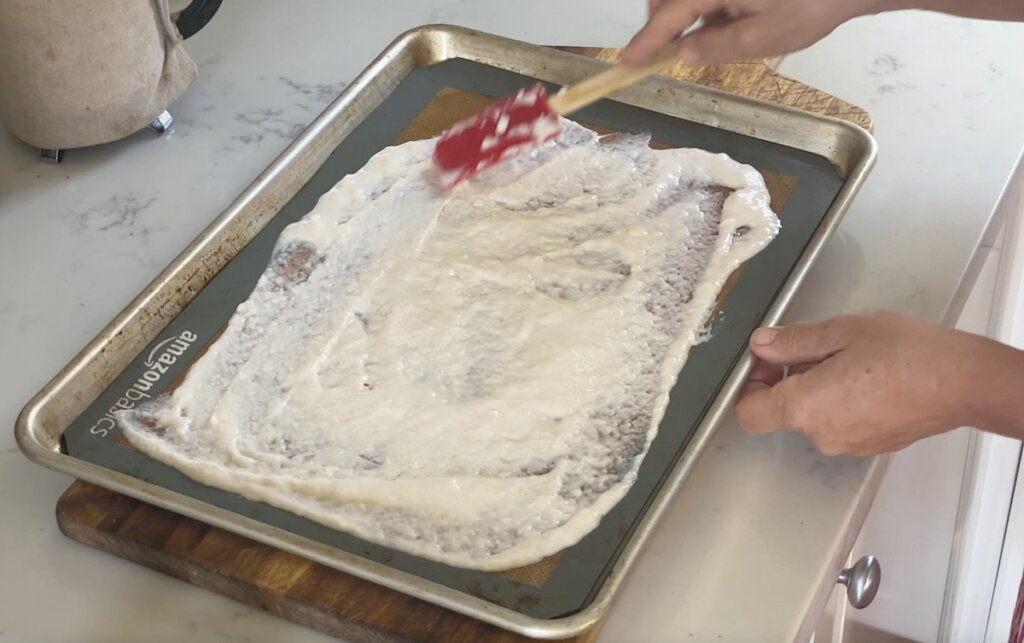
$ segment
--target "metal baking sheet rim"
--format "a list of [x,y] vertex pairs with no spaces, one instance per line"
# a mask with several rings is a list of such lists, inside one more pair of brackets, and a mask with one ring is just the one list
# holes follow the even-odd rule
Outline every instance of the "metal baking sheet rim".
[[[753,361],[748,354],[737,364],[591,604],[581,611],[559,619],[538,619],[339,550],[143,481],[62,454],[59,437],[69,424],[193,297],[302,186],[334,149],[412,69],[452,58],[464,58],[564,85],[606,66],[592,59],[453,26],[431,25],[405,32],[365,69],[257,179],[80,353],[26,405],[17,420],[15,432],[19,448],[35,463],[239,534],[494,625],[539,639],[565,638],[585,632],[602,620],[623,578],[742,386]],[[872,135],[852,123],[668,78],[654,78],[615,96],[622,102],[816,153],[831,160],[846,182],[765,317],[766,324],[777,323],[873,166],[878,150]]]

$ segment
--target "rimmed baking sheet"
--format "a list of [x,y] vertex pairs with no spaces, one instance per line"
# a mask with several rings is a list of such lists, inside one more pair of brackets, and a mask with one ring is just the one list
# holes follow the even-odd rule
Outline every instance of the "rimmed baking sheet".
[[[432,136],[495,97],[504,96],[537,79],[565,82],[561,74],[585,75],[593,62],[567,54],[454,28],[430,28],[400,38],[218,221],[163,276],[27,407],[19,423],[19,441],[28,454],[47,465],[244,534],[505,627],[536,636],[565,636],[581,631],[599,619],[619,579],[658,511],[681,480],[734,390],[750,330],[779,313],[838,220],[874,158],[874,144],[860,128],[829,119],[741,99],[683,83],[660,79],[631,90],[632,103],[603,101],[573,116],[576,120],[601,131],[649,132],[657,146],[701,148],[725,153],[762,171],[783,224],[781,235],[742,270],[719,305],[711,340],[695,348],[680,376],[658,434],[640,468],[637,482],[594,532],[557,556],[516,571],[487,573],[455,568],[383,548],[267,505],[199,484],[129,447],[114,424],[110,412],[154,397],[173,383],[216,336],[264,270],[280,229],[310,212],[318,197],[388,144]],[[123,337],[127,331],[151,341],[140,351]],[[743,133],[744,116],[761,127],[758,135]],[[816,127],[829,134],[809,146],[807,133]],[[680,96],[695,96],[690,115]],[[784,140],[787,126],[794,132],[791,142]],[[108,351],[119,353],[112,368]],[[211,258],[217,247],[224,256]]]

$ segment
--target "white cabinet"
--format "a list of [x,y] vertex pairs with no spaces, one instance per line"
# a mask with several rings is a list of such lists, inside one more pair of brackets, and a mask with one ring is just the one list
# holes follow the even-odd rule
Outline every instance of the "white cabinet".
[[[1024,474],[1020,468],[1021,442],[963,429],[925,440],[893,456],[885,479],[850,557],[852,561],[868,553],[880,558],[883,578],[875,601],[864,610],[829,608],[823,617],[814,643],[894,643],[908,641],[1005,642],[1024,563]],[[964,279],[974,283],[956,327],[1024,348],[1024,165],[1019,163],[995,211],[992,237],[982,242],[974,269]]]
[[[972,429],[961,429],[956,431],[919,442],[893,456],[884,480],[852,554],[853,559],[865,554],[876,555],[882,563],[883,580],[874,603],[866,609],[848,612],[844,643],[895,641],[938,641],[964,479],[972,438]],[[986,262],[956,327],[971,332],[986,334],[997,273],[999,253],[997,249],[985,249]]]
[[[992,548],[1000,551],[993,597],[988,616],[985,641],[1007,641],[1011,618],[1024,566],[1024,480],[1020,461],[1021,445],[1014,441],[1012,451],[1007,439],[994,436],[981,436],[978,443],[1000,454],[995,466],[979,466],[966,482],[977,491],[979,507],[993,504],[992,497],[1002,498],[1007,494],[1006,486],[1013,481],[1012,503],[1004,524],[993,520],[980,524],[975,530],[986,529],[968,551],[972,554]],[[1024,347],[1024,156],[1003,198],[1004,207],[1012,211],[1002,240],[1000,268],[992,312],[992,336],[1016,347]],[[955,623],[963,609],[954,604],[950,620]],[[958,594],[969,595],[973,587],[958,587]]]

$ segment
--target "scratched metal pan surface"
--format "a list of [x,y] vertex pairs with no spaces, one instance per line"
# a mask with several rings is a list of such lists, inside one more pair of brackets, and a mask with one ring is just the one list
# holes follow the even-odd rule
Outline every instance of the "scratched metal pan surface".
[[252,184],[27,405],[17,420],[16,437],[23,452],[37,463],[302,556],[464,614],[535,638],[563,638],[584,632],[599,621],[650,532],[738,392],[750,366],[745,339],[757,324],[777,322],[875,162],[875,140],[856,125],[665,78],[652,78],[574,116],[582,122],[619,131],[647,131],[661,143],[720,151],[763,170],[791,177],[796,184],[781,213],[783,233],[745,268],[722,306],[711,340],[694,349],[680,377],[658,434],[629,493],[590,534],[531,576],[457,569],[376,546],[277,509],[197,483],[126,446],[110,413],[158,394],[174,382],[217,333],[263,272],[280,229],[309,212],[319,196],[396,138],[443,87],[500,97],[536,79],[555,85],[567,85],[601,69],[604,64],[580,56],[454,27],[428,26],[405,33],[376,59]]

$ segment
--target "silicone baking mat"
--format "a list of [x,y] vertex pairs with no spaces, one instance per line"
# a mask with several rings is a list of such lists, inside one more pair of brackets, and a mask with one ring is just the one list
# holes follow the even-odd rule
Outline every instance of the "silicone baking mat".
[[111,412],[166,391],[216,336],[262,274],[281,229],[310,212],[320,195],[387,145],[435,135],[494,98],[504,96],[534,80],[504,70],[464,60],[451,60],[415,70],[341,143],[315,175],[258,235],[236,256],[64,433],[63,447],[68,454],[153,483],[292,532],[538,618],[555,618],[575,613],[588,605],[650,502],[677,461],[716,394],[745,349],[747,337],[764,316],[844,183],[827,159],[814,154],[616,102],[602,101],[573,116],[576,120],[601,132],[648,132],[659,147],[696,147],[727,154],[762,171],[783,224],[781,235],[734,278],[714,320],[711,339],[693,349],[676,385],[658,434],[640,468],[636,484],[590,535],[557,556],[519,570],[487,573],[451,567],[378,546],[267,505],[200,484],[130,448],[111,419]]

